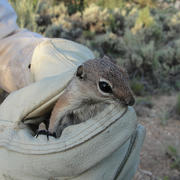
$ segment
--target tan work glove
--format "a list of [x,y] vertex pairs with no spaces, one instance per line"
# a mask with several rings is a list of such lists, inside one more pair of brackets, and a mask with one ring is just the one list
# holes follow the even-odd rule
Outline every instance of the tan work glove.
[[95,117],[83,123],[65,128],[59,139],[50,138],[48,142],[45,136],[39,136],[37,139],[33,136],[35,132],[29,130],[28,126],[23,125],[30,123],[37,123],[35,117],[38,117],[50,110],[68,84],[76,70],[77,66],[89,58],[93,58],[93,54],[85,47],[73,42],[61,39],[46,40],[36,47],[33,54],[31,64],[32,83],[26,87],[18,90],[10,94],[5,100],[0,107],[0,147],[0,158],[3,163],[0,166],[0,174],[3,178],[4,173],[8,177],[13,177],[19,180],[28,178],[34,180],[56,178],[54,179],[97,180],[101,179],[110,180],[118,179],[123,180],[130,180],[134,175],[138,166],[139,160],[139,155],[145,135],[144,127],[137,125],[136,115],[132,107],[127,109],[115,107],[111,105]]
[[[48,142],[45,136],[40,136],[36,140],[33,130],[28,127],[28,122],[32,122],[36,123],[34,118],[40,116],[50,110],[71,79],[77,66],[87,60],[95,57],[88,48],[74,42],[61,39],[46,39],[35,33],[24,30],[19,30],[15,22],[16,16],[13,10],[5,0],[0,0],[0,10],[5,9],[8,11],[0,11],[0,86],[9,92],[12,92],[5,100],[0,107],[0,157],[1,161],[0,166],[0,179],[37,180],[53,179],[96,180],[113,180],[117,179],[124,180],[131,180],[137,168],[139,161],[139,155],[145,134],[144,127],[137,124],[136,115],[132,107],[127,109],[115,107],[111,105],[102,112],[92,119],[80,124],[67,127],[63,132],[59,139],[50,138]],[[4,22],[4,17],[7,18]]]

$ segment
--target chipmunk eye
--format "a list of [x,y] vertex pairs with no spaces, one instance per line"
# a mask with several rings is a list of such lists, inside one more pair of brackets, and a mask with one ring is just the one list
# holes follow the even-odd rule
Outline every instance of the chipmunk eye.
[[112,93],[112,89],[110,85],[106,82],[104,81],[99,81],[99,87],[102,92],[107,93]]

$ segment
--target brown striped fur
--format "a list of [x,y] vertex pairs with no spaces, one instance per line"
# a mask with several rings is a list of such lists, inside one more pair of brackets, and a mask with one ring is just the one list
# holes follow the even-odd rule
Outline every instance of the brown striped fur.
[[[112,103],[127,105],[134,105],[134,98],[131,90],[128,83],[128,76],[125,70],[115,64],[109,59],[109,58],[105,57],[101,59],[95,59],[87,61],[79,67],[76,73],[67,87],[64,93],[60,97],[53,109],[50,119],[48,131],[51,133],[56,133],[56,137],[60,137],[63,129],[68,126],[73,124],[77,124],[85,121],[94,116],[99,112],[103,110],[107,104]],[[112,93],[108,94],[102,93],[98,88],[98,84],[100,79],[104,79],[111,84],[112,89]]]

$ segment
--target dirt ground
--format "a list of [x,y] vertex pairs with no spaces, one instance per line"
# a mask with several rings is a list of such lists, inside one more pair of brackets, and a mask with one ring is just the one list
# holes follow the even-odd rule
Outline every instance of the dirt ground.
[[174,162],[172,156],[168,155],[168,147],[171,146],[177,150],[180,156],[180,118],[172,113],[172,109],[176,102],[177,98],[177,94],[172,95],[156,96],[151,99],[152,104],[152,108],[145,107],[142,105],[138,105],[135,107],[137,111],[139,122],[146,127],[146,136],[142,151],[141,152],[141,160],[138,172],[136,174],[134,180],[180,180],[180,171],[171,167]]

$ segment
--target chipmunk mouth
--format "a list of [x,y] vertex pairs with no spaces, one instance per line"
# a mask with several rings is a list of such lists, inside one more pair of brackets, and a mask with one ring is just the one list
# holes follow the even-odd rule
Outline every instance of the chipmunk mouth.
[[121,108],[125,108],[129,106],[125,103],[125,101],[121,99],[114,98],[113,100],[108,101],[109,104],[113,104],[118,107]]

